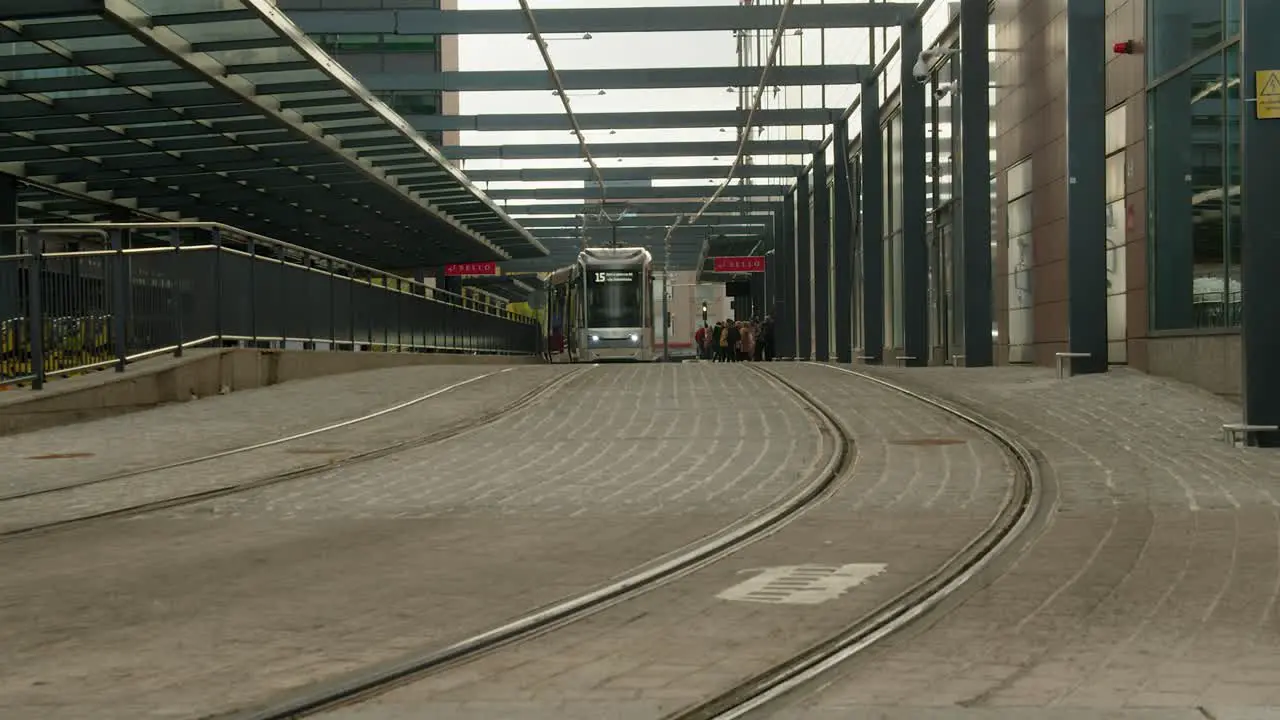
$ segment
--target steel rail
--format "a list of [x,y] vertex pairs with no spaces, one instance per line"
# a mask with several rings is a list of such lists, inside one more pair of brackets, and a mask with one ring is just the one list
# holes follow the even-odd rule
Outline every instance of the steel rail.
[[665,716],[662,720],[737,720],[776,702],[795,689],[810,683],[936,608],[999,558],[1023,535],[1037,514],[1042,494],[1042,483],[1038,464],[1033,453],[1009,432],[957,407],[869,374],[835,366],[811,362],[806,363],[848,374],[897,392],[948,413],[992,438],[1014,462],[1018,478],[1006,502],[986,529],[935,571],[855,623],[800,653],[704,702]]
[[[535,637],[598,613],[628,599],[656,590],[718,561],[780,530],[807,510],[829,497],[850,467],[854,456],[852,443],[830,411],[792,392],[802,405],[812,410],[829,452],[816,473],[794,493],[703,538],[657,558],[602,587],[534,611],[512,621],[467,638],[442,649],[416,654],[313,688],[307,688],[260,709],[210,716],[210,720],[281,720],[303,717],[359,702],[430,674],[453,667],[505,646]],[[785,391],[793,390],[766,373],[761,373]]]

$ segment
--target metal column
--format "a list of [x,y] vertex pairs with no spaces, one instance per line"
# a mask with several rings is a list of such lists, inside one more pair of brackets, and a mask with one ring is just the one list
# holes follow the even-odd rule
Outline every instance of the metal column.
[[834,262],[834,288],[833,292],[835,329],[834,338],[836,363],[852,363],[852,294],[853,279],[852,268],[853,258],[851,186],[848,150],[848,126],[846,120],[838,120],[835,125],[833,137],[834,153],[834,166],[833,219],[832,238]]
[[781,273],[778,314],[776,318],[775,331],[776,356],[787,358],[795,358],[797,318],[798,314],[795,251],[795,191],[785,193],[781,216],[781,230],[778,247],[782,250],[783,258]]
[[1066,71],[1067,128],[1066,133],[1067,167],[1068,352],[1089,354],[1072,361],[1073,373],[1082,374],[1107,371],[1107,265],[1105,237],[1105,68],[1105,0],[1069,0],[1067,4]]
[[794,357],[799,360],[810,360],[813,355],[812,305],[813,301],[813,281],[811,206],[810,180],[807,172],[798,178],[795,194],[796,221],[795,219],[796,270],[795,274],[797,291],[796,329],[797,343]]
[[984,367],[994,364],[994,349],[990,330],[993,325],[990,174],[990,109],[988,91],[990,72],[988,24],[988,0],[961,0],[960,21],[960,92],[953,96],[960,105],[959,197],[960,215],[960,238],[952,258],[952,272],[961,276],[963,292],[959,314],[962,320],[965,366]]
[[[15,176],[0,173],[0,225],[10,225],[18,223],[18,207],[17,203],[19,182]],[[0,255],[10,255],[17,254],[17,233],[13,231],[2,231],[0,235]]]
[[[1280,306],[1280,289],[1275,280],[1276,271],[1280,268],[1280,225],[1275,220],[1275,195],[1280,186],[1280,167],[1275,160],[1280,154],[1280,117],[1260,118],[1260,114],[1280,113],[1280,45],[1275,38],[1275,28],[1280,27],[1280,6],[1273,0],[1244,0],[1242,27],[1242,76],[1245,98],[1255,98],[1256,102],[1246,104],[1242,124],[1243,157],[1242,196],[1242,248],[1243,320],[1242,343],[1243,369],[1242,388],[1245,422],[1256,425],[1280,425]],[[1257,444],[1268,447],[1280,447],[1280,433],[1258,434]]]
[[861,83],[861,173],[860,184],[863,212],[859,242],[861,262],[861,286],[858,290],[862,317],[862,354],[874,364],[882,361],[884,350],[884,270],[883,247],[884,221],[884,166],[883,137],[880,121],[878,82],[873,78]]
[[777,259],[778,255],[776,249],[772,249],[764,253],[765,261],[764,284],[764,302],[762,308],[762,316],[772,316],[776,313],[777,290]]
[[831,314],[831,219],[830,194],[828,186],[828,169],[824,151],[819,151],[814,157],[812,186],[813,190],[812,213],[814,300],[815,359],[822,362],[830,361]]
[[902,147],[900,187],[902,214],[902,293],[901,302],[904,334],[903,353],[911,366],[928,365],[930,360],[928,303],[929,287],[929,266],[926,210],[925,85],[914,79],[913,66],[922,49],[922,34],[921,21],[916,19],[901,28],[901,59],[900,68]]

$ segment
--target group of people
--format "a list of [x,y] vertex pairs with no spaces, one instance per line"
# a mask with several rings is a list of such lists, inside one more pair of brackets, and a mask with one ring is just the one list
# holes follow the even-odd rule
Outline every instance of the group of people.
[[766,361],[772,360],[773,320],[769,315],[762,320],[738,321],[729,320],[719,321],[713,326],[702,325],[695,333],[695,341],[701,359],[717,362]]

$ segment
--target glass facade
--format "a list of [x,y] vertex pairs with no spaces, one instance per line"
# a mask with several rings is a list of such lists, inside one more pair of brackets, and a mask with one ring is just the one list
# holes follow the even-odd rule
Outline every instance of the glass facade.
[[1241,119],[1244,106],[1241,95],[1239,30],[1241,0],[1170,0],[1149,4],[1148,51],[1149,244],[1151,276],[1151,321],[1154,331],[1238,327],[1240,323],[1241,277]]

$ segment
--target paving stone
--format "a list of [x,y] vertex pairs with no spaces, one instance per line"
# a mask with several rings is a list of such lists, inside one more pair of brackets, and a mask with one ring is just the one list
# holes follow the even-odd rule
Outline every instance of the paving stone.
[[[460,421],[499,411],[513,399],[567,372],[562,367],[521,367],[492,375],[474,374],[457,375],[462,380],[481,378],[411,406],[355,424],[293,441],[209,461],[74,488],[81,481],[111,476],[113,466],[154,467],[154,462],[131,461],[131,444],[117,439],[115,445],[103,446],[94,463],[69,470],[66,476],[47,474],[40,480],[66,490],[0,500],[0,530],[14,530],[86,516],[243,483],[309,467],[321,466],[343,457],[428,435]],[[424,388],[411,386],[412,394],[399,391],[398,399],[385,389],[368,386],[402,379],[380,373],[352,375],[350,393],[366,400],[345,399],[345,391],[332,392],[332,407],[344,408],[351,414],[336,416],[330,408],[313,416],[310,425],[282,431],[263,422],[256,437],[248,434],[248,428],[228,433],[236,444],[206,445],[211,452],[263,442],[359,417],[457,384],[456,376],[438,377]],[[244,417],[281,418],[290,412],[278,406],[298,397],[293,393],[277,396],[273,403],[262,395],[236,408],[202,408],[197,413],[197,428],[227,421],[232,410],[254,410]],[[138,414],[144,431],[168,417],[168,407],[154,411],[166,415],[158,421],[148,413]],[[170,459],[197,457],[205,450],[185,449]],[[307,399],[301,406],[304,415],[316,401]],[[206,400],[186,406],[195,411]],[[276,387],[283,391],[291,386],[290,382]],[[47,461],[46,468],[63,461]],[[142,452],[151,452],[144,441]]]
[[[371,413],[460,382],[506,369],[494,366],[424,366],[360,372],[299,381],[162,406],[124,416],[0,437],[0,455],[6,458],[5,472],[0,478],[0,496],[169,463],[301,432]],[[518,367],[517,372],[546,372],[542,367]],[[76,455],[57,459],[34,460],[30,458],[53,455]]]
[[[1156,705],[1168,717],[1203,706],[1215,718],[1241,707],[1265,710],[1280,702],[1268,675],[1260,684],[1232,684],[1246,672],[1280,667],[1280,639],[1276,603],[1280,590],[1280,456],[1273,451],[1230,448],[1221,441],[1221,424],[1238,420],[1239,408],[1195,388],[1125,370],[1057,382],[1051,371],[1029,368],[959,369],[884,369],[871,370],[879,376],[963,405],[1013,430],[1045,455],[1057,486],[1050,524],[1018,561],[993,583],[927,629],[905,635],[848,667],[825,687],[794,701],[784,717],[827,718],[826,711],[853,712],[864,705],[914,707],[943,703],[973,708],[1018,706],[1039,718],[1081,707],[1097,712]],[[891,676],[905,674],[921,682],[889,693],[883,691]]]
[[[519,703],[532,688],[541,695],[511,716],[534,716],[559,702],[567,706],[597,698],[601,691],[638,688],[640,698],[659,702],[656,718],[727,689],[851,623],[937,568],[987,526],[1004,502],[1014,476],[1000,448],[973,428],[919,402],[869,383],[850,383],[830,371],[782,366],[777,370],[822,400],[840,416],[856,439],[856,461],[833,496],[772,536],[672,584],[552,633],[469,663],[457,671],[466,673],[467,683],[451,682],[451,670],[396,690],[351,710],[338,710],[323,716],[328,720],[376,717],[380,707],[393,717],[404,708],[431,708],[483,699]],[[765,568],[789,565],[838,566],[848,563],[887,563],[885,572],[820,605],[727,601],[717,595]],[[544,678],[523,669],[562,663],[577,663],[577,669]],[[746,372],[740,367],[712,366],[712,373]],[[955,444],[924,443],[943,438]]]
[[[446,645],[537,607],[597,586],[624,571],[712,532],[784,494],[809,473],[820,443],[811,419],[789,394],[745,369],[674,364],[595,367],[558,393],[494,424],[426,449],[229,499],[6,542],[0,555],[0,627],[6,652],[0,658],[0,718],[174,718],[221,711],[400,656]],[[642,688],[593,688],[592,707],[655,703],[640,699]],[[229,464],[224,473],[247,471]]]

